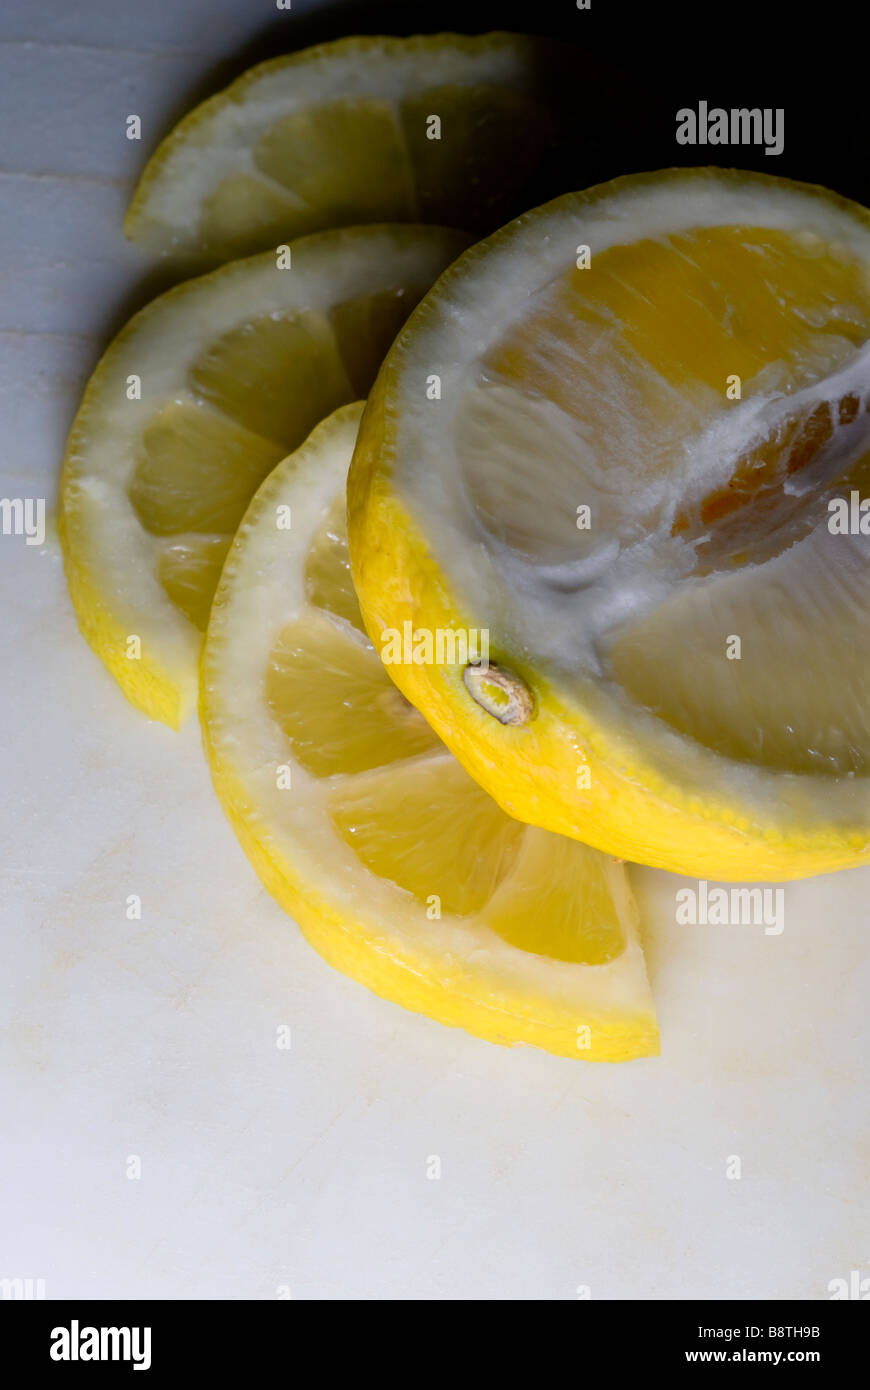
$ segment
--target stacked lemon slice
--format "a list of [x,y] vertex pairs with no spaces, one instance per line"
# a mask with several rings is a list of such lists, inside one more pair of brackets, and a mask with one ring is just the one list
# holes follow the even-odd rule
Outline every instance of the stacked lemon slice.
[[[351,557],[369,630],[403,626],[485,628],[523,719],[506,722],[474,690],[463,667],[399,666],[394,678],[478,781],[516,816],[639,861],[713,878],[790,878],[856,864],[870,857],[870,607],[870,541],[857,513],[870,476],[870,214],[819,189],[732,171],[688,170],[625,179],[546,204],[470,250],[445,275],[387,356],[367,412],[350,482]],[[418,389],[427,373],[439,377],[437,402]]]
[[261,64],[189,114],[159,147],[142,177],[124,226],[129,237],[148,249],[181,260],[220,261],[273,245],[277,241],[334,226],[385,221],[430,221],[486,231],[500,224],[516,207],[517,196],[559,139],[578,136],[569,114],[579,79],[586,77],[557,45],[517,34],[489,33],[474,37],[454,34],[344,39]]
[[331,410],[366,393],[390,341],[410,309],[466,242],[459,234],[432,227],[378,226],[325,232],[288,244],[287,249],[238,261],[172,290],[139,312],[111,345],[91,379],[71,433],[61,484],[61,531],[69,585],[82,631],[134,703],[149,715],[176,726],[195,702],[198,656],[215,586],[229,542],[255,489],[272,468]]
[[622,1060],[658,1051],[658,1037],[637,930],[637,917],[623,865],[576,842],[522,825],[505,814],[453,759],[417,711],[400,695],[364,632],[349,576],[343,494],[361,408],[351,405],[329,419],[263,482],[233,541],[216,595],[203,656],[201,715],[215,786],[237,834],[264,883],[295,918],[326,959],[383,995],[496,1042],[530,1042],[568,1056],[597,1060]]

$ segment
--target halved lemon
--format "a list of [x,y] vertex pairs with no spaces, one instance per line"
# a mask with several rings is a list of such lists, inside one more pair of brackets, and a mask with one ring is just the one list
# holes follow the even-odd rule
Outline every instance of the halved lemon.
[[546,204],[467,252],[419,307],[385,361],[364,420],[349,482],[351,560],[366,626],[378,646],[386,629],[486,628],[499,683],[461,664],[392,666],[395,681],[479,782],[513,815],[636,861],[721,879],[782,879],[838,869],[870,858],[870,356],[870,213],[824,190],[752,174],[701,168],[627,178]]
[[125,221],[126,235],[156,254],[216,261],[247,254],[292,237],[335,226],[384,221],[429,221],[488,231],[519,210],[518,193],[570,124],[563,111],[589,75],[577,56],[543,40],[497,32],[472,37],[454,34],[346,38],[258,65],[188,115],[161,144],[145,169]]
[[376,226],[317,234],[290,244],[289,249],[240,261],[172,290],[136,314],[107,350],[89,382],[70,436],[61,482],[60,525],[67,578],[81,629],[134,705],[175,727],[195,700],[198,656],[215,585],[231,538],[259,482],[330,411],[365,394],[392,337],[422,293],[468,241],[458,233],[432,227]]
[[317,428],[302,448],[278,466],[257,492],[229,552],[214,603],[202,660],[200,715],[215,788],[246,853],[267,889],[297,920],[310,941],[330,963],[391,1000],[493,1041],[534,1044],[556,1053],[588,1060],[618,1061],[658,1052],[658,1036],[637,930],[636,913],[623,865],[584,846],[513,821],[473,782],[395,687],[364,633],[349,574],[344,516],[345,481],[362,405],[345,407]]

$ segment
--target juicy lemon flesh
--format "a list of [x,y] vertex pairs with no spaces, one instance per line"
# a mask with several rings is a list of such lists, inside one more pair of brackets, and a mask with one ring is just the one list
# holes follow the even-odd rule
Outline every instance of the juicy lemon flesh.
[[529,952],[544,952],[555,959],[601,964],[618,958],[626,945],[623,926],[609,907],[611,890],[601,853],[563,837],[558,837],[530,827],[525,834],[503,903],[497,891],[484,909],[485,920],[509,942]]
[[[260,177],[242,173],[225,176],[204,199],[199,221],[199,250],[202,261],[207,264],[225,259],[236,259],[273,245],[283,244],[284,240],[317,228],[306,225],[306,220],[298,214],[292,201],[280,186],[272,186]],[[172,237],[161,228],[137,227],[128,219],[127,233],[134,240],[142,242],[146,248],[158,253],[172,246]]]
[[[319,621],[314,613],[284,626],[272,650],[266,675],[265,695],[270,711],[290,741],[295,759],[317,776],[361,772],[393,759],[404,759],[431,747],[437,741],[426,724],[384,676],[380,660],[371,648],[358,644],[325,616]],[[339,699],[324,699],[324,690],[333,689]]]
[[[213,613],[203,660],[201,705],[204,733],[217,789],[243,845],[270,891],[290,910],[328,960],[396,1001],[499,1042],[529,1041],[569,1056],[621,1060],[658,1051],[623,865],[572,841],[535,830],[507,816],[449,755],[420,714],[398,693],[347,601],[347,542],[342,497],[326,502],[305,550],[291,562],[303,572],[298,592],[283,554],[276,572],[271,568],[280,542],[272,521],[275,497],[293,497],[295,458],[279,466],[252,503],[229,558]],[[252,644],[247,669],[263,666],[261,680],[247,686],[241,704],[260,731],[253,742],[223,713],[223,701],[239,699],[233,643],[251,644],[251,622],[233,628],[234,603],[249,611],[242,566],[247,547],[252,555],[249,581],[300,595],[287,602],[293,613],[282,621],[271,599],[264,616],[273,633]],[[285,848],[250,789],[252,775],[274,755],[294,771],[286,805],[295,828]],[[351,456],[353,433],[339,456],[330,456],[330,434],[351,412],[342,411],[318,428],[300,454],[325,455],[337,487]],[[306,842],[316,834],[325,839],[325,885],[305,862]],[[331,886],[354,881],[350,923],[331,899]],[[366,924],[369,900],[389,889],[383,924]],[[576,1041],[585,1018],[594,1019],[592,1052]],[[578,1013],[570,1003],[575,979],[585,982]],[[501,961],[508,960],[514,983],[506,996]],[[612,972],[625,970],[624,983],[615,985]],[[553,983],[541,986],[542,969]]]
[[[784,233],[741,227],[722,227],[618,246],[600,253],[589,270],[572,269],[542,291],[480,360],[477,382],[468,388],[457,444],[464,471],[491,527],[502,526],[503,538],[545,563],[566,555],[577,556],[576,514],[565,509],[568,487],[607,482],[601,501],[606,508],[590,540],[626,535],[657,516],[638,514],[631,500],[667,482],[679,467],[685,443],[726,412],[726,383],[738,377],[742,402],[772,390],[785,394],[835,371],[866,342],[870,328],[870,288],[864,266]],[[472,430],[489,403],[490,393],[545,435],[547,414],[570,431],[576,455],[555,454],[556,472],[547,458],[512,480],[509,430],[500,430],[494,466],[488,469],[478,433],[466,444],[462,429]],[[544,483],[543,515],[523,517],[523,508]]]
[[[867,606],[870,565],[855,549],[834,567],[820,538],[811,537],[795,552],[770,565],[761,591],[747,572],[722,576],[714,585],[691,588],[664,602],[652,615],[619,635],[611,651],[612,670],[630,695],[673,728],[726,756],[784,773],[810,773],[821,777],[866,776],[870,757],[870,623]],[[741,642],[731,658],[727,653],[732,636]]]
[[220,568],[204,562],[206,555],[225,551],[256,489],[281,459],[299,447],[314,426],[340,406],[356,400],[370,388],[383,355],[419,295],[413,290],[398,289],[354,296],[327,313],[304,312],[263,316],[240,325],[206,346],[187,374],[188,400],[169,402],[143,432],[139,457],[129,485],[129,498],[144,529],[157,537],[203,538],[196,551],[200,562],[187,565],[182,585],[172,560],[161,559],[159,575],[170,599],[201,628],[207,616]]
[[441,910],[461,916],[482,910],[512,866],[524,830],[509,819],[454,760],[447,757],[378,770],[336,791],[329,804],[333,822],[370,870],[399,884],[426,906],[431,894],[438,896]]
[[[610,597],[631,580],[632,550],[668,516],[688,441],[699,438],[725,413],[725,384],[738,378],[744,403],[773,391],[785,397],[846,367],[870,338],[870,283],[864,266],[834,248],[779,231],[731,225],[615,247],[598,255],[593,271],[574,270],[539,295],[537,304],[482,358],[479,380],[460,407],[456,449],[481,522],[528,565],[564,564],[570,548],[594,567],[596,545],[608,560]],[[837,776],[865,772],[870,754],[868,555],[818,529],[818,494],[848,493],[853,477],[838,466],[831,444],[848,427],[870,443],[869,398],[851,394],[814,410],[831,428],[803,430],[800,452],[795,428],[783,429],[751,458],[734,455],[729,476],[684,501],[669,527],[681,545],[691,525],[702,555],[716,554],[653,611],[602,634],[597,655],[633,701],[685,735],[719,754],[779,771]],[[593,501],[594,525],[578,535],[575,502]],[[678,576],[677,541],[656,560],[667,576]],[[531,437],[539,450],[539,467],[520,468],[518,455]],[[557,448],[548,454],[546,410],[558,420]],[[742,637],[740,659],[727,655],[731,636]],[[512,444],[503,421],[517,424]],[[561,447],[573,435],[578,451]]]
[[347,536],[344,509],[340,498],[330,510],[306,557],[305,576],[317,575],[317,585],[306,585],[310,611],[282,629],[270,654],[264,689],[270,715],[287,737],[292,758],[317,777],[337,779],[328,803],[331,822],[367,868],[413,895],[423,907],[437,900],[441,912],[464,916],[477,913],[506,941],[546,956],[598,965],[616,957],[624,946],[624,932],[601,866],[602,856],[575,843],[532,830],[506,815],[446,751],[424,719],[400,694],[372,646],[345,617]]
[[144,430],[136,466],[127,489],[130,501],[144,531],[160,537],[190,533],[231,537],[252,494],[281,457],[281,445],[253,434],[238,423],[200,403],[187,401],[167,403]]
[[324,609],[332,616],[342,619],[364,635],[365,628],[351,574],[346,519],[346,504],[344,496],[338,496],[309,548],[305,566],[305,593],[310,603],[317,608]]
[[216,588],[231,538],[225,534],[209,535],[190,534],[170,540],[162,550],[158,564],[158,576],[165,591],[175,605],[199,631],[204,632],[207,626],[213,592]]
[[264,316],[230,331],[206,349],[189,373],[190,387],[198,400],[204,401],[249,430],[294,449],[318,422],[331,412],[334,402],[344,404],[351,388],[336,335],[326,313],[305,311],[286,315]]
[[355,100],[337,100],[283,117],[261,135],[254,150],[254,162],[261,172],[299,196],[308,209],[297,214],[308,230],[357,222],[410,219],[414,205],[413,184],[399,122],[391,102],[371,98]]

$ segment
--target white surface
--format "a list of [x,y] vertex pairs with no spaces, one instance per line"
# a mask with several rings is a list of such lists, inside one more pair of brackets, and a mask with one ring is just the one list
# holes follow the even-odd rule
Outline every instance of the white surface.
[[[1,538],[0,891],[2,895],[0,1277],[45,1278],[47,1295],[272,1298],[283,1284],[298,1298],[574,1298],[580,1284],[598,1298],[828,1297],[828,1281],[870,1265],[865,1177],[870,1141],[866,1127],[868,872],[787,886],[785,933],[775,938],[754,927],[676,927],[672,877],[638,874],[663,1037],[663,1058],[612,1068],[496,1048],[399,1010],[329,970],[257,884],[211,793],[194,726],[179,736],[136,715],[77,634],[54,541],[42,549]],[[123,241],[119,225],[132,180],[161,128],[218,61],[275,18],[271,5],[215,0],[164,3],[4,0],[0,29],[0,496],[54,496],[57,467],[79,391],[109,331],[131,310],[149,268]],[[123,138],[127,113],[143,116],[143,144]],[[125,920],[126,897],[142,897],[142,922]],[[276,1049],[278,1025],[291,1025],[293,1049]],[[426,1180],[427,1156],[441,1156],[442,1179]],[[728,1155],[741,1156],[743,1178],[726,1179]],[[142,1157],[141,1180],[124,1175],[132,1154]]]

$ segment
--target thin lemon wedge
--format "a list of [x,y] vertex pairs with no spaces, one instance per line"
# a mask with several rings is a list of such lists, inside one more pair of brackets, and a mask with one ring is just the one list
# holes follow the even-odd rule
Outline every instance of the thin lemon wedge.
[[393,678],[476,779],[513,815],[632,860],[715,879],[787,879],[852,866],[870,859],[870,500],[870,213],[824,190],[758,175],[704,168],[630,177],[557,200],[522,217],[460,258],[412,317],[386,360],[366,411],[349,481],[350,554],[366,626],[379,650],[386,631],[455,628],[485,631],[502,686],[481,682],[469,663],[395,665]]
[[345,481],[362,405],[339,410],[269,476],[257,493],[230,548],[216,595],[202,658],[200,708],[204,739],[217,794],[257,875],[328,962],[387,998],[493,1042],[532,1044],[575,1059],[615,1061],[655,1054],[659,1041],[625,866],[582,845],[523,825],[509,817],[472,781],[392,683],[364,633],[349,576],[344,511]]
[[229,542],[257,486],[287,452],[300,444],[317,421],[367,392],[385,351],[410,309],[468,240],[460,234],[436,227],[370,226],[304,237],[283,251],[242,260],[177,287],[138,312],[109,347],[90,380],[70,436],[61,482],[60,530],[68,583],[81,630],[134,704],[150,716],[177,727],[196,699],[197,662],[215,585]]
[[473,37],[446,33],[405,38],[365,36],[342,39],[260,64],[186,116],[158,148],[144,171],[125,221],[126,235],[150,251],[175,258],[217,261],[259,250],[276,242],[329,227],[379,221],[428,221],[489,231],[523,206],[518,194],[559,139],[577,131],[565,114],[588,73],[578,56],[544,40],[495,31]]

